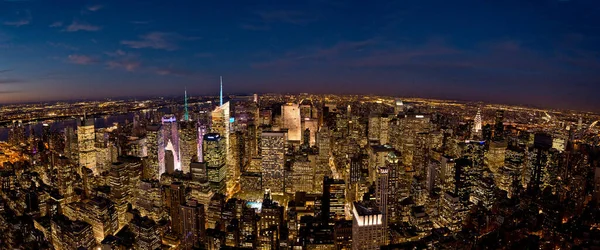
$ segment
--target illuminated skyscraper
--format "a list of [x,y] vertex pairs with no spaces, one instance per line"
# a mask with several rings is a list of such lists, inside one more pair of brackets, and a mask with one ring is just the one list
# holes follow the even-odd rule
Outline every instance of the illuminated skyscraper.
[[94,238],[93,230],[91,225],[85,222],[77,220],[73,221],[63,215],[58,214],[51,219],[52,242],[55,249],[59,250],[78,249],[92,249],[96,246],[96,242]]
[[318,129],[318,121],[317,119],[309,118],[304,118],[301,124],[301,128],[303,132],[307,129],[309,130],[309,139],[308,137],[309,146],[313,146],[316,145],[316,136]]
[[530,149],[529,159],[528,164],[527,171],[530,172],[530,177],[527,186],[528,189],[533,191],[536,193],[540,193],[542,189],[542,185],[543,175],[545,171],[549,166],[550,158],[549,151],[552,146],[552,139],[550,135],[543,133],[536,133],[534,137],[534,145]]
[[193,159],[197,157],[198,151],[198,129],[195,122],[185,121],[179,124],[179,131],[181,151],[181,167],[183,172],[187,173],[190,171],[189,166]]
[[165,150],[165,173],[172,174],[174,173],[175,169],[175,162],[174,155],[173,151],[169,150]]
[[334,220],[339,220],[345,218],[345,181],[338,179],[333,179],[326,176],[323,181],[323,205],[322,203],[323,212],[322,216],[327,219],[330,224],[334,224]]
[[127,216],[126,217],[128,204],[134,199],[134,193],[137,188],[139,178],[139,174],[141,171],[141,161],[137,158],[132,157],[130,158],[119,158],[120,161],[112,164],[106,179],[106,184],[111,186],[109,197],[115,204],[117,210],[119,223],[119,228],[121,228],[128,223]]
[[144,177],[150,179],[160,179],[159,166],[160,159],[164,159],[164,139],[161,135],[161,128],[160,124],[156,124],[152,125],[149,125],[146,130],[147,130],[146,141],[147,148],[146,169],[144,169]]
[[203,151],[203,145],[204,135],[208,133],[206,126],[202,124],[198,124],[197,129],[198,127],[197,137],[198,135],[198,143],[197,150],[198,162],[204,162]]
[[77,169],[81,169],[75,167],[70,163],[69,159],[63,156],[60,156],[56,154],[52,154],[50,157],[53,165],[53,169],[56,169],[56,182],[59,193],[61,195],[67,200],[70,201],[74,194],[75,171]]
[[63,213],[71,219],[84,221],[91,225],[93,230],[93,233],[97,243],[100,243],[106,236],[117,233],[118,226],[118,217],[116,209],[113,202],[106,198],[100,197],[94,197],[94,198],[80,202],[69,203],[63,210]]
[[504,117],[504,110],[497,110],[495,115],[494,134],[494,139],[495,141],[499,141],[503,139],[504,133],[504,127],[503,123]]
[[413,154],[412,162],[412,166],[418,176],[425,177],[427,174],[427,166],[429,161],[430,145],[429,137],[429,133],[424,132],[420,132],[416,134],[416,139]]
[[[70,159],[74,162],[79,162],[78,146],[77,139],[78,141],[76,130],[72,127],[66,127],[64,131],[65,139],[64,155]],[[23,130],[25,130],[24,127]]]
[[155,249],[160,248],[161,243],[160,238],[160,233],[159,226],[151,219],[147,217],[140,217],[135,215],[133,219],[129,223],[129,227],[131,231],[135,236],[135,249]]
[[174,170],[181,170],[181,163],[180,158],[181,158],[179,137],[177,121],[175,115],[167,115],[162,118],[161,136],[164,143],[164,147],[159,144],[158,150],[159,152],[159,176],[166,172],[166,157],[165,157],[167,150],[172,151]]
[[429,159],[428,165],[426,171],[426,186],[425,186],[427,190],[430,194],[433,194],[440,185],[440,181],[441,163],[435,159],[431,159],[430,161]]
[[408,182],[408,177],[405,172],[405,170],[402,166],[400,159],[399,152],[395,150],[390,152],[389,152],[385,158],[385,165],[388,171],[387,180],[388,178],[387,190],[387,204],[388,202],[386,213],[387,213],[386,218],[388,223],[393,222],[398,222],[400,219],[400,203],[401,199],[408,196],[409,192],[408,187],[410,186]]
[[214,192],[224,192],[225,180],[227,174],[226,169],[225,152],[226,152],[224,140],[219,134],[215,133],[209,133],[204,136],[203,142],[204,158],[204,162],[206,165],[208,180],[213,188]]
[[368,139],[370,140],[379,142],[382,146],[389,143],[389,127],[390,117],[386,115],[374,114],[369,117],[368,135]]
[[289,171],[286,171],[286,192],[292,194],[299,192],[305,192],[310,193],[313,191],[314,175],[314,169],[311,165],[311,163],[306,155],[301,157],[298,157],[290,162],[290,167]]
[[282,120],[283,122],[282,127],[288,129],[288,140],[293,141],[301,141],[301,127],[300,110],[298,104],[289,103],[282,105]]
[[165,215],[165,211],[163,209],[163,198],[164,192],[158,180],[150,180],[148,181],[140,181],[137,188],[136,193],[135,201],[131,202],[134,208],[139,210],[143,214],[147,216],[151,219],[155,221],[159,221]]
[[284,176],[285,154],[285,148],[287,137],[285,132],[271,131],[264,131],[261,136],[261,140],[262,168],[262,179],[264,188],[272,190],[273,193],[282,194],[284,193]]
[[205,210],[203,205],[194,200],[190,200],[184,205],[183,203],[180,207],[181,211],[182,235],[182,241],[183,249],[187,249],[198,248],[202,245],[202,237],[204,237],[206,220]]
[[[321,180],[326,176],[331,175],[331,170],[329,165],[329,161],[331,152],[331,136],[330,131],[327,126],[322,126],[317,135],[317,139],[318,153],[316,161],[315,176],[315,180]],[[315,181],[315,185],[314,188],[315,192],[319,192],[322,188],[322,182],[318,181]]]
[[381,212],[382,218],[382,227],[381,232],[382,236],[381,236],[384,241],[384,245],[386,239],[389,214],[389,204],[388,200],[389,196],[389,170],[387,167],[378,167],[377,172],[376,198],[376,202],[378,207]]
[[399,100],[398,97],[396,100],[395,98],[394,112],[395,114],[399,114],[399,113],[403,112],[404,108],[404,105],[400,98]]
[[94,175],[98,175],[100,173],[96,167],[96,158],[95,141],[95,137],[94,120],[90,118],[91,119],[84,118],[78,127],[77,134],[78,139],[79,157],[79,165],[90,169],[93,171]]
[[492,209],[491,208],[495,201],[494,196],[494,191],[496,188],[493,177],[489,171],[485,171],[481,177],[480,175],[473,184],[472,191],[470,198],[471,203],[476,204],[481,204],[488,209]]
[[460,201],[465,205],[467,205],[470,198],[472,183],[470,179],[469,180],[470,174],[473,162],[466,158],[461,158],[456,160],[455,161],[454,190],[453,194],[456,194]]
[[377,209],[376,205],[368,202],[364,203],[354,202],[353,207],[352,241],[352,250],[374,250],[379,249],[384,243],[384,239],[382,233],[383,225],[381,212]]
[[488,150],[484,153],[485,157],[485,162],[486,164],[492,172],[492,173],[497,174],[500,168],[504,165],[505,159],[505,155],[507,146],[506,142],[495,141],[495,142],[490,143]]
[[380,132],[381,132],[380,128],[381,124],[380,120],[381,116],[380,114],[372,114],[369,116],[368,125],[368,138],[370,141],[374,141],[379,140]]
[[180,205],[184,204],[185,200],[185,189],[184,185],[180,182],[173,182],[170,186],[166,191],[166,202],[169,206],[169,212],[171,219],[171,229],[175,234],[181,235],[182,229],[182,221]]
[[482,122],[481,111],[482,110],[478,109],[477,113],[474,119],[473,133],[478,135],[481,133],[482,129]]
[[[230,101],[216,108],[211,114],[211,132],[220,134],[221,137],[225,144],[225,155],[226,163],[230,162],[229,160],[230,156],[231,158],[229,137],[231,125],[230,116]],[[227,191],[232,190],[235,183],[233,179],[234,172],[230,170],[230,166],[226,164],[225,169],[226,174],[227,178],[226,182],[227,186],[226,185]],[[206,155],[203,156],[206,157]]]
[[444,192],[443,198],[441,196],[440,217],[440,223],[451,230],[456,231],[460,230],[462,222],[468,211],[461,201],[460,202],[460,197],[452,192]]
[[392,130],[394,131],[395,135],[389,137],[395,142],[391,143],[394,148],[400,151],[402,158],[402,162],[407,166],[411,167],[414,165],[413,158],[416,146],[420,142],[417,140],[419,132],[429,132],[431,115],[419,114],[404,114],[406,115],[399,116],[397,121]]
[[267,189],[264,196],[260,216],[261,214],[261,218],[259,222],[259,234],[261,249],[277,249],[277,242],[281,240],[279,236],[281,232],[283,225],[284,211],[284,207],[273,201],[272,199],[270,190]]

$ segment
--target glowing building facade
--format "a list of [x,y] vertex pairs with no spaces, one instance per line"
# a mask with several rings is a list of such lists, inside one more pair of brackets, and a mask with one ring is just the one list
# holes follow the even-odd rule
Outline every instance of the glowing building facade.
[[474,119],[473,131],[475,135],[481,133],[482,129],[482,122],[481,111],[482,110],[478,109],[477,113]]
[[284,176],[285,154],[285,144],[287,140],[285,132],[273,131],[264,131],[261,136],[262,171],[263,188],[270,189],[273,193],[282,194],[284,193]]
[[[164,145],[164,141],[162,136],[160,136],[161,132],[161,128],[160,124],[155,124],[147,126],[146,145],[147,151],[146,166],[147,166],[144,170],[144,177],[148,179],[160,179],[159,168],[159,159],[164,159]],[[163,150],[159,150],[161,147]]]
[[282,127],[288,129],[288,140],[293,141],[300,141],[302,137],[300,113],[300,109],[298,104],[293,104],[290,103],[282,105],[282,120],[283,122]]
[[[230,162],[228,157],[231,157],[230,148],[229,136],[231,127],[230,124],[230,101],[216,108],[211,114],[211,132],[220,134],[221,138],[225,143],[225,156],[226,162]],[[225,170],[227,178],[226,185],[227,183],[227,190],[232,190],[234,184],[233,177],[234,173],[231,171],[230,166],[226,165]],[[206,155],[203,156],[206,157]]]
[[203,148],[204,162],[206,165],[208,180],[213,188],[214,192],[222,192],[223,187],[225,183],[224,182],[227,175],[226,169],[225,153],[226,151],[224,139],[219,134],[215,133],[209,133],[204,136],[203,143]]
[[383,228],[383,217],[381,212],[377,208],[375,204],[353,202],[353,213],[352,235],[352,249],[355,250],[362,249],[371,250],[380,249],[380,247],[385,242],[382,234]]
[[180,158],[181,156],[180,152],[180,148],[178,128],[177,121],[174,115],[165,115],[162,119],[161,135],[164,147],[159,144],[159,176],[166,172],[166,166],[171,164],[169,162],[167,165],[166,159],[171,157],[165,157],[166,153],[170,151],[171,155],[172,153],[174,170],[181,170],[181,163]]
[[81,123],[78,127],[77,132],[78,143],[79,153],[79,165],[90,169],[93,171],[94,175],[98,175],[99,173],[98,169],[96,169],[96,161],[95,138],[95,134],[94,119],[86,119],[84,118]]
[[190,164],[195,157],[196,159],[198,152],[198,136],[197,134],[198,130],[196,127],[196,123],[192,122],[186,122],[181,122],[179,129],[181,152],[181,168],[184,173],[190,172]]

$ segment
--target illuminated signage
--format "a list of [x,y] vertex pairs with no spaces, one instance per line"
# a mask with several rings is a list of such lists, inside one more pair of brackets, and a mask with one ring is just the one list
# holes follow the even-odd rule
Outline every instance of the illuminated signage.
[[176,120],[176,118],[174,117],[170,117],[168,118],[162,118],[162,121],[163,123],[168,122],[175,122]]

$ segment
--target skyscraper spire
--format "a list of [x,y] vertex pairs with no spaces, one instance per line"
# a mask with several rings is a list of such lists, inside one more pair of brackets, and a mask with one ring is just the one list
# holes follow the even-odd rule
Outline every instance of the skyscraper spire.
[[224,105],[223,104],[223,85],[222,76],[220,76],[220,106]]
[[474,124],[473,131],[477,133],[479,133],[482,129],[482,121],[481,112],[480,108],[478,108],[477,113],[474,119]]
[[184,112],[185,110],[184,117],[184,121],[189,121],[188,105],[187,100],[187,88],[185,88],[184,91]]

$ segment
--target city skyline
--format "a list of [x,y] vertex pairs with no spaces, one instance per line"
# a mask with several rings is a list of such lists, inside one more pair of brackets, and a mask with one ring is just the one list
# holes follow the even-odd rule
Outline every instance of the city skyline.
[[344,2],[313,1],[281,4],[249,4],[236,1],[224,3],[198,3],[180,2],[167,5],[155,1],[122,3],[115,1],[64,3],[5,0],[0,3],[0,104],[12,103],[133,96],[180,95],[186,87],[190,95],[216,95],[219,91],[219,76],[224,76],[224,93],[269,93],[277,92],[298,93],[367,94],[479,101],[598,112],[599,101],[594,96],[599,74],[598,45],[599,17],[593,14],[600,5],[591,1],[563,1],[483,3],[475,1],[457,1],[381,2],[371,5],[354,1]]
[[0,112],[0,199],[0,248],[39,249],[292,249],[517,249],[592,248],[600,244],[592,239],[599,234],[600,173],[600,114],[506,106],[373,96],[299,95],[272,94],[234,97],[221,104],[211,97],[187,101],[182,99],[125,100],[2,106]]

